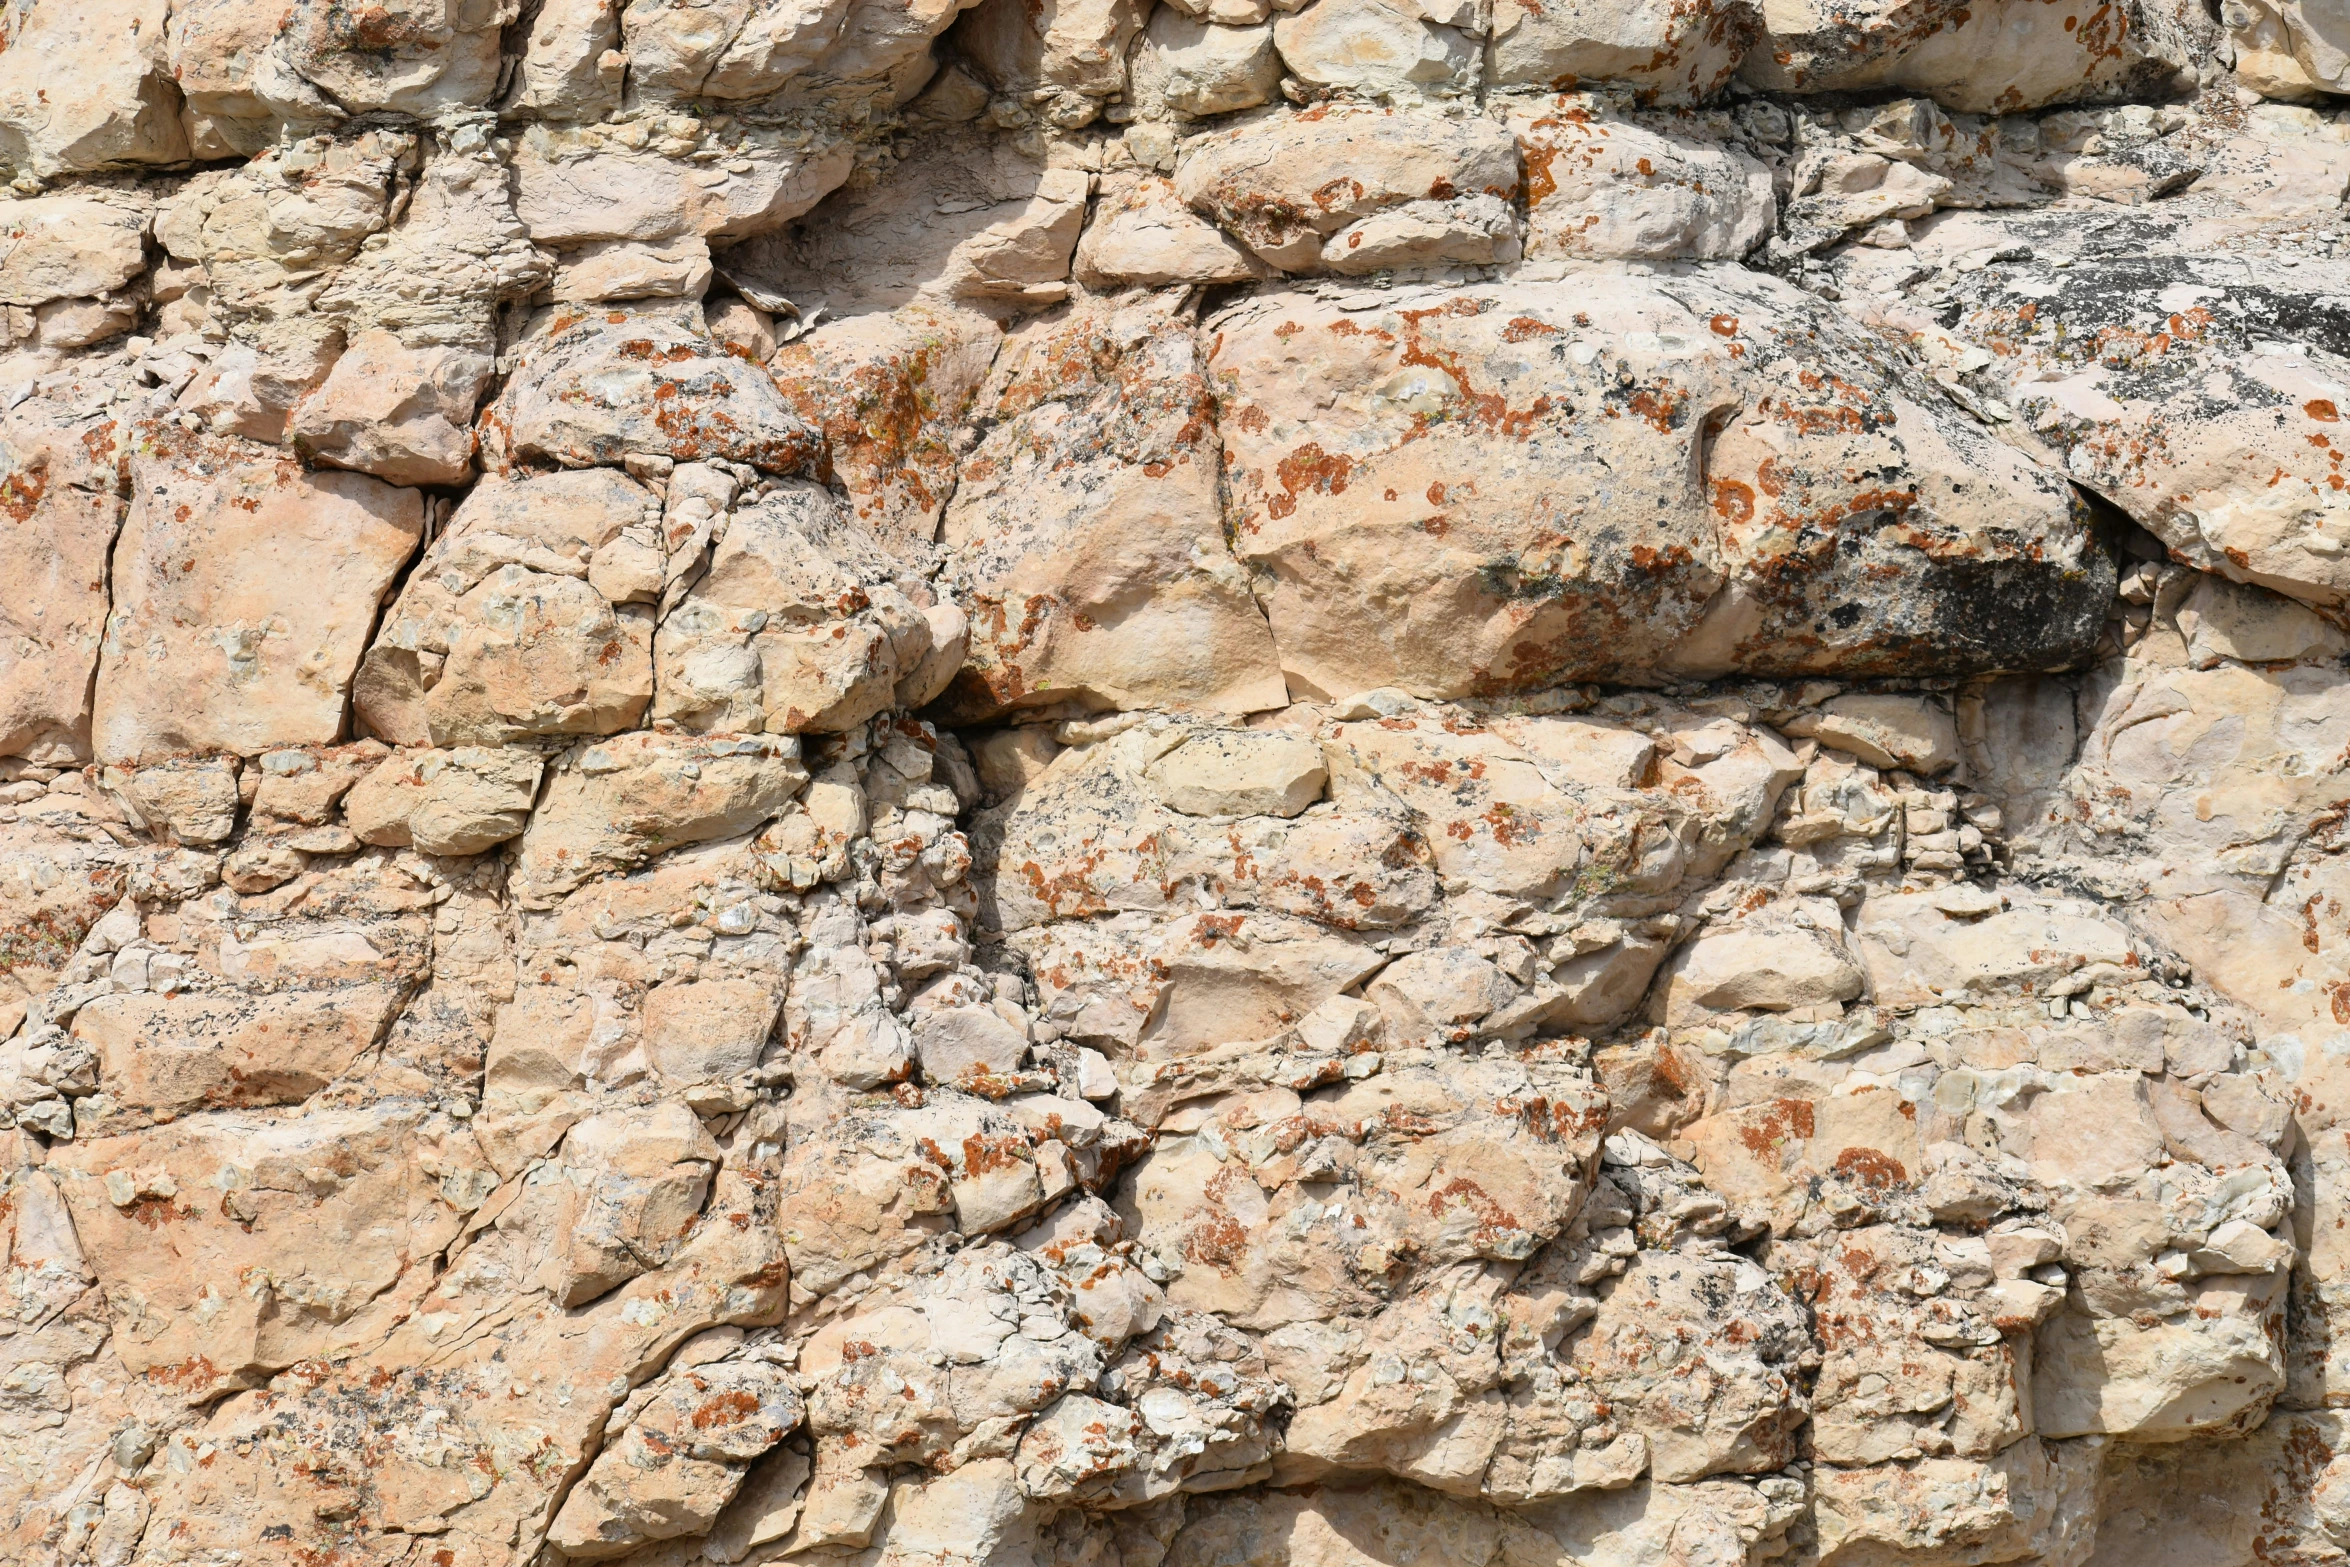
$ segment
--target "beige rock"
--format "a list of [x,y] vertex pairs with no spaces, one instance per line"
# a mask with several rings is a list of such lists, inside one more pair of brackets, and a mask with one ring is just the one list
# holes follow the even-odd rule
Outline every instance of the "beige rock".
[[738,297],[720,297],[704,300],[704,318],[711,336],[730,351],[759,362],[771,360],[777,347],[772,316]]
[[971,310],[918,304],[823,324],[780,349],[769,365],[790,406],[824,434],[823,479],[845,489],[857,520],[888,550],[932,542],[955,481],[959,457],[954,440],[1002,338],[995,323]]
[[2046,831],[2051,851],[2070,847],[2115,860],[2115,874],[2161,895],[2162,923],[2184,930],[2198,922],[2172,901],[2227,889],[2263,899],[2311,820],[2332,809],[2338,794],[2332,774],[2303,769],[2304,747],[2338,730],[2350,741],[2350,711],[2337,711],[2332,681],[2300,669],[2265,671],[2224,664],[2205,671],[2152,667],[2115,686],[2091,713],[2076,768],[2057,775],[2059,797],[2039,803],[2040,812],[2057,812]]
[[[190,152],[166,50],[166,8],[148,0],[117,0],[66,15],[52,8],[21,6],[8,19],[8,52],[0,60],[0,148],[11,165],[44,177],[123,164],[168,164],[183,161]],[[73,93],[55,93],[50,90],[66,79],[75,82]]]
[[1831,156],[1822,166],[1815,186],[1787,204],[1786,225],[1799,242],[1815,245],[1834,241],[1852,230],[1867,229],[1880,238],[1908,237],[1900,220],[1924,220],[1953,195],[1954,181],[1911,163],[1868,151]]
[[528,752],[478,747],[395,755],[351,788],[343,808],[351,830],[363,842],[416,849],[424,854],[475,855],[522,834],[535,798],[543,765],[541,758]]
[[1980,1561],[2078,1558],[2097,1534],[2097,1450],[2089,1445],[2026,1439],[1987,1462],[1945,1458],[1928,1459],[1912,1465],[1814,1471],[1823,1560],[1890,1561],[1914,1557]]
[[[398,1424],[390,1393],[407,1368],[433,1356],[428,1324],[467,1320],[508,1293],[520,1249],[513,1231],[481,1230],[422,1303],[421,1322],[396,1330],[374,1354],[354,1359],[349,1370],[274,1396],[227,1402],[206,1426],[174,1435],[157,1469],[171,1480],[157,1500],[158,1525],[209,1549],[260,1551],[271,1543],[297,1537],[323,1549],[343,1520],[319,1520],[315,1508],[355,1499],[362,1482],[378,1515],[393,1525],[434,1528],[447,1550],[493,1551],[518,1528],[544,1529],[571,1477],[586,1470],[621,1394],[711,1327],[769,1324],[782,1315],[782,1277],[774,1240],[753,1223],[759,1203],[752,1183],[722,1174],[713,1200],[721,1221],[703,1226],[660,1279],[633,1282],[582,1313],[565,1313],[533,1295],[509,1318],[516,1336],[440,1358],[428,1386],[451,1402],[437,1434],[360,1472],[340,1465],[321,1474],[315,1455],[334,1450],[338,1433]],[[485,1490],[455,1479],[434,1460],[451,1453],[480,1470],[510,1418],[525,1417],[561,1473],[500,1472]],[[544,1367],[556,1353],[572,1357],[576,1382],[516,1369],[515,1355]],[[541,1206],[517,1215],[542,1231],[548,1212]],[[194,1461],[205,1441],[217,1441],[211,1467]],[[254,1437],[292,1431],[289,1449]],[[228,1487],[246,1503],[231,1509],[218,1487]],[[689,1364],[700,1345],[676,1356]]]
[[[347,692],[381,599],[424,532],[418,493],[355,474],[305,474],[291,458],[249,442],[157,432],[143,436],[127,457],[133,495],[112,570],[114,600],[97,678],[93,744],[102,759],[125,761],[189,750],[224,750],[250,755],[282,745],[327,744],[339,738]],[[297,600],[286,598],[283,585],[296,579],[310,586]]]
[[500,465],[535,458],[574,467],[616,464],[632,452],[664,455],[677,461],[730,460],[782,475],[810,466],[819,448],[818,433],[789,409],[774,381],[761,367],[727,355],[702,329],[697,308],[690,323],[674,312],[556,312],[522,351],[520,362],[485,418]]
[[964,1087],[988,1079],[1009,1079],[1024,1062],[1028,1044],[1024,1030],[987,1005],[963,1005],[921,1010],[914,1018],[912,1033],[925,1080]]
[[[1968,1247],[1943,1245],[1934,1234],[1890,1224],[1837,1232],[1834,1244],[1813,1249],[1800,1242],[1770,1242],[1765,1261],[1783,1276],[1804,1280],[1823,1352],[1813,1391],[1813,1448],[1822,1460],[1849,1465],[1913,1461],[1927,1453],[1981,1460],[2007,1449],[2028,1433],[2030,1362],[2012,1335],[2020,1324],[2002,1315],[1996,1290],[1975,1294],[1983,1271]],[[1948,1275],[1958,1283],[1923,1300],[1900,1288],[1901,1281]],[[1841,1172],[1865,1190],[1870,1179],[1854,1161]]]
[[2179,630],[2186,642],[2189,662],[2199,668],[2212,668],[2225,659],[2249,663],[2292,663],[2339,656],[2350,644],[2342,631],[2310,610],[2278,595],[2213,577],[2200,577],[2177,610]]
[[2205,1432],[2250,1430],[2261,1421],[2284,1381],[2283,1358],[2265,1320],[2283,1305],[2275,1274],[2256,1275],[2248,1292],[2226,1278],[2201,1287],[2199,1307],[2180,1321],[2143,1325],[2124,1319],[2095,1319],[2076,1312],[2061,1313],[2042,1329],[2035,1352],[2034,1405],[2038,1428],[2051,1438],[2101,1432],[2145,1442],[2181,1441]]
[[931,80],[935,68],[931,42],[967,8],[958,0],[927,0],[911,5],[853,0],[840,36],[828,51],[822,67],[825,77],[857,90],[886,92],[895,103],[910,100]]
[[691,234],[655,244],[626,239],[593,241],[567,253],[558,268],[551,293],[557,301],[576,303],[661,298],[701,299],[714,276],[707,242],[699,235]]
[[1244,576],[1224,546],[1212,413],[1197,346],[1187,326],[1153,303],[1101,303],[1045,319],[1009,337],[976,408],[990,432],[967,459],[943,529],[960,595],[972,619],[969,660],[946,700],[951,713],[968,719],[1065,701],[1097,707],[1161,706],[1240,713],[1284,704],[1287,698],[1272,660],[1271,638]]
[[781,4],[740,3],[716,8],[661,4],[658,0],[633,0],[621,8],[621,25],[628,52],[630,74],[642,91],[663,99],[737,99],[765,97],[821,61],[849,12],[848,0],[790,0]]
[[[1162,1137],[1117,1199],[1128,1230],[1144,1251],[1182,1258],[1183,1273],[1166,1286],[1169,1302],[1260,1331],[1376,1310],[1375,1280],[1419,1278],[1457,1263],[1530,1257],[1571,1222],[1589,1190],[1582,1171],[1606,1119],[1598,1096],[1572,1073],[1490,1056],[1382,1072],[1315,1101],[1306,1124],[1357,1179],[1336,1189],[1250,1131],[1300,1113],[1282,1089],[1237,1096],[1216,1108],[1214,1136]],[[1545,1105],[1541,1126],[1496,1108],[1537,1100]]]
[[1736,148],[1598,112],[1585,98],[1566,96],[1512,110],[1508,121],[1525,164],[1528,219],[1525,248],[1530,258],[1735,259],[1754,249],[1772,230],[1778,213],[1770,172]]
[[644,1112],[609,1112],[580,1121],[567,1133],[555,1162],[562,1178],[548,1286],[558,1304],[575,1307],[673,1259],[701,1214],[720,1152],[690,1110],[671,1102]]
[[1797,906],[1774,906],[1730,925],[1710,927],[1669,963],[1659,981],[1655,1004],[1660,1019],[1675,1024],[1694,1022],[1710,1010],[1780,1011],[1826,1007],[1855,998],[1863,989],[1864,973],[1845,951],[1841,922],[1832,911]]
[[[218,1111],[142,1132],[75,1143],[51,1163],[98,1283],[138,1325],[114,1340],[123,1364],[194,1401],[258,1382],[297,1360],[349,1351],[379,1340],[429,1286],[427,1263],[457,1235],[460,1220],[418,1166],[430,1129],[412,1109],[323,1110],[293,1121]],[[186,1259],[201,1255],[211,1260],[192,1269]]]
[[1515,1002],[1519,991],[1492,961],[1470,949],[1441,947],[1408,954],[1382,970],[1366,989],[1365,998],[1380,1010],[1387,1034],[1399,1044],[1416,1040],[1458,1038],[1470,1026]]
[[2330,34],[2323,11],[2314,14],[2298,0],[2251,0],[2226,15],[2239,79],[2267,98],[2305,101],[2321,93],[2339,91],[2350,79],[2350,59],[2337,36]]
[[721,1516],[704,1549],[713,1559],[741,1561],[753,1547],[789,1537],[802,1515],[812,1467],[807,1456],[788,1447],[773,1450],[750,1466],[733,1503]]
[[[1146,770],[1173,736],[1138,735],[1066,752],[974,825],[974,847],[985,915],[1006,932],[1122,911],[1181,913],[1194,909],[1203,893],[1227,907],[1301,916],[1342,929],[1391,927],[1433,907],[1437,890],[1417,843],[1427,828],[1389,801],[1340,799],[1307,807],[1295,818],[1198,819],[1171,808]],[[1256,927],[1228,924],[1227,935],[1253,941]]]
[[[175,405],[214,432],[277,442],[293,404],[324,380],[344,345],[346,330],[340,313],[319,308],[342,277],[321,284],[321,271],[349,262],[385,286],[358,290],[376,304],[358,324],[397,327],[406,311],[385,302],[403,293],[417,296],[424,267],[397,268],[415,246],[400,246],[389,277],[376,270],[375,254],[360,249],[390,222],[389,190],[417,161],[414,134],[381,127],[338,138],[320,136],[268,147],[240,167],[212,169],[194,176],[156,210],[154,236],[173,257],[202,266],[207,296],[201,325],[226,343],[177,396]],[[445,213],[446,176],[430,182],[426,212]],[[177,12],[173,21],[201,29],[210,11]],[[266,142],[276,139],[266,118],[255,122]],[[509,284],[527,293],[529,282],[517,275]],[[465,299],[469,290],[452,290],[451,299]]]
[[926,301],[998,301],[1040,306],[1066,298],[1070,260],[1084,222],[1092,176],[1080,168],[1003,143],[977,143],[959,137],[933,141],[930,155],[880,181],[848,184],[787,231],[736,248],[729,258],[737,271],[810,311],[819,304],[835,316],[849,316]]
[[849,175],[854,158],[847,142],[823,137],[799,150],[763,146],[738,174],[721,166],[714,181],[709,165],[628,146],[591,126],[575,128],[539,122],[517,137],[514,165],[515,210],[531,239],[546,247],[569,247],[592,241],[622,240],[658,243],[696,234],[705,239],[751,235],[778,228],[816,205]]
[[69,430],[51,430],[26,420],[0,429],[6,477],[0,479],[0,510],[13,524],[0,537],[0,711],[0,752],[47,766],[84,760],[90,752],[91,686],[108,611],[108,561],[123,509],[100,453]]
[[1507,137],[1488,122],[1378,109],[1333,107],[1314,116],[1274,116],[1188,143],[1175,172],[1176,191],[1188,205],[1220,222],[1267,262],[1289,270],[1312,270],[1327,238],[1350,223],[1402,203],[1482,194],[1511,200],[1519,189],[1516,154]]
[[[981,0],[956,27],[955,42],[999,91],[1015,93],[1060,92],[1096,99],[1116,96],[1125,88],[1128,47],[1143,25],[1147,8],[1135,0],[1054,0],[1035,10],[1012,0]],[[1087,116],[1080,110],[1064,122],[1079,123]]]
[[[601,733],[624,729],[641,718],[652,695],[652,612],[631,603],[615,603],[595,584],[597,562],[644,527],[651,494],[616,471],[490,475],[474,487],[393,605],[353,684],[356,715],[380,738],[407,745],[504,744],[531,735]],[[605,580],[633,598],[636,581],[621,574]]]
[[550,0],[535,6],[110,1],[0,12],[0,740],[0,1562],[503,1567],[544,1557],[651,1567],[857,1557],[861,1567],[1760,1567],[2253,1567],[2350,1543],[2350,1334],[2350,858],[2338,444],[2350,262],[2325,253],[2350,155],[2316,99],[2335,73],[2308,8],[1906,4],[1767,18],[1738,3],[1137,0]]
[[[1076,277],[1090,285],[1242,282],[1265,274],[1264,264],[1212,223],[1192,212],[1178,197],[1170,180],[1148,177],[1103,195],[1078,247],[1073,264]],[[1163,5],[1155,15],[1169,14]]]
[[656,1071],[665,1079],[682,1084],[724,1081],[756,1068],[777,1019],[781,998],[771,986],[747,979],[710,979],[677,982],[656,987],[647,997],[644,1024],[647,1053]]
[[1170,807],[1189,816],[1261,816],[1296,817],[1321,797],[1328,776],[1318,745],[1293,735],[1226,730],[1197,731],[1150,764],[1149,775]]
[[240,803],[239,766],[232,757],[176,758],[131,772],[126,779],[120,770],[110,769],[103,777],[125,800],[131,817],[159,837],[182,843],[216,844],[233,836]]
[[[2147,1445],[2119,1444],[2107,1449],[2098,1483],[2095,1567],[2140,1563],[2148,1567],[2187,1567],[2191,1564],[2256,1562],[2265,1530],[2281,1527],[2296,1539],[2328,1538],[2339,1508],[2342,1448],[2334,1441],[2336,1416],[2329,1412],[2296,1411],[2280,1414],[2241,1440]],[[2274,1497],[2261,1510],[2284,1521],[2278,1524],[2244,1517],[2241,1509],[2218,1501],[2255,1492]]]
[[[2011,352],[1998,358],[1999,378],[2020,420],[2046,426],[2046,439],[2076,479],[2109,498],[2195,567],[2326,607],[2343,602],[2344,568],[2333,541],[2341,534],[2339,493],[2333,489],[2341,407],[2350,407],[2350,366],[2322,349],[2314,357],[2279,353],[2235,317],[2171,289],[2194,286],[2201,265],[2188,238],[2165,227],[2148,236],[2149,271],[2142,286],[2116,288],[2077,272],[2066,272],[2055,294],[2037,297],[2028,321],[2014,314],[2025,301],[2001,278],[1970,279],[1959,318],[1965,340],[1979,343],[1995,331]],[[2169,339],[2174,314],[2180,330],[2158,363],[2070,363],[2057,342],[2128,333]],[[2330,282],[2262,262],[2237,287],[2278,313]],[[2201,402],[2208,377],[2224,363],[2232,368],[2231,395],[2219,402]],[[2132,452],[2156,424],[2177,432],[2137,457]]]
[[1422,3],[1418,0],[1313,0],[1312,4],[1275,22],[1275,34],[1283,64],[1300,80],[1322,88],[1382,94],[1455,91],[1472,85],[1481,52],[1472,9],[1454,5]]
[[398,485],[460,484],[471,471],[474,440],[470,426],[476,403],[492,372],[492,361],[478,354],[443,348],[411,350],[386,331],[360,334],[349,346],[321,386],[295,405],[287,424],[288,439],[312,461],[371,474]]
[[1854,693],[1832,698],[1814,714],[1806,713],[1782,727],[1790,734],[1819,740],[1822,745],[1853,755],[1871,766],[1884,769],[1903,768],[1928,777],[1946,772],[1961,760],[1955,720],[1939,705],[1922,697]]
[[337,271],[319,296],[320,306],[342,320],[347,334],[358,339],[377,329],[392,332],[413,349],[451,348],[489,357],[500,349],[497,310],[527,298],[548,281],[549,258],[534,246],[516,214],[504,167],[494,147],[478,146],[465,153],[450,145],[428,160],[414,180],[404,213],[378,244],[365,247]]
[[[852,1450],[889,1461],[944,1455],[961,1436],[994,1421],[1000,1431],[1055,1402],[1064,1388],[1092,1383],[1104,1367],[1103,1347],[1076,1328],[1073,1291],[1033,1255],[1016,1251],[999,1241],[974,1245],[930,1279],[873,1293],[849,1318],[823,1328],[801,1352],[801,1371],[808,1385],[808,1424],[821,1445],[846,1437]],[[1008,1485],[1013,1465],[1002,1461],[983,1467],[999,1469]],[[872,1395],[887,1388],[886,1403]]]
[[0,214],[0,302],[25,306],[109,293],[124,287],[145,270],[144,238],[149,223],[138,207],[76,196],[55,196],[10,203]]
[[[661,621],[655,669],[654,717],[689,730],[789,734],[851,730],[892,704],[900,683],[920,670],[931,647],[930,623],[907,595],[886,580],[889,561],[823,489],[804,483],[783,486],[754,507],[736,507],[712,550],[707,570]],[[936,688],[908,694],[918,703],[936,694]]]
[[1594,1389],[1620,1412],[1617,1419],[1648,1439],[1651,1475],[1659,1481],[1687,1481],[1718,1473],[1760,1473],[1785,1465],[1808,1411],[1788,1370],[1799,1339],[1794,1306],[1765,1271],[1741,1258],[1645,1253],[1610,1287],[1588,1332],[1573,1343],[1572,1362]]
[[[1837,1180],[1858,1185],[1881,1200],[1887,1192],[1912,1185],[1925,1174],[1926,1159],[1917,1128],[1918,1104],[1894,1089],[1816,1096],[1802,1091],[1770,1093],[1758,1084],[1737,1103],[1693,1122],[1684,1132],[1706,1185],[1729,1204],[1756,1205],[1782,1231],[1798,1222],[1815,1183]],[[2123,1148],[2118,1156],[2126,1161],[2133,1149]]]
[[1198,119],[1260,106],[1273,100],[1278,87],[1281,63],[1271,26],[1233,27],[1195,19],[1170,5],[1155,7],[1134,52],[1132,94],[1138,106]]
[[1383,1557],[1456,1563],[1464,1567],[1497,1567],[1522,1551],[1559,1548],[1500,1508],[1446,1496],[1408,1483],[1392,1482],[1369,1489],[1319,1487],[1301,1491],[1261,1490],[1198,1499],[1186,1511],[1186,1520],[1167,1557],[1168,1567],[1200,1567],[1229,1563],[1234,1567],[1271,1567],[1291,1563],[1314,1563],[1318,1567],[1365,1567]]
[[[1495,1386],[1500,1377],[1496,1342],[1460,1330],[1493,1306],[1496,1283],[1471,1270],[1456,1270],[1433,1282],[1431,1287],[1379,1314],[1361,1333],[1363,1352],[1327,1369],[1333,1373],[1367,1356],[1368,1364],[1357,1364],[1334,1396],[1300,1410],[1290,1423],[1282,1469],[1293,1477],[1339,1470],[1385,1470],[1458,1495],[1476,1489],[1505,1430]],[[1412,1365],[1419,1374],[1403,1380],[1381,1373],[1399,1362]]]
[[706,1534],[736,1493],[752,1463],[800,1425],[803,1412],[787,1370],[761,1361],[696,1366],[670,1372],[646,1390],[650,1397],[567,1496],[549,1531],[549,1540],[572,1559],[597,1560],[623,1555],[646,1542]]
[[796,1529],[786,1538],[785,1548],[794,1550],[828,1545],[859,1547],[869,1544],[892,1494],[887,1472],[858,1466],[839,1443],[819,1443],[804,1506]]
[[1741,77],[1756,88],[1790,93],[1894,88],[1926,94],[1951,111],[1998,114],[2080,99],[2116,96],[2165,84],[2190,61],[2193,42],[2180,20],[2155,7],[2099,13],[2092,7],[2043,9],[2029,4],[1996,3],[1959,18],[1953,13],[1932,13],[1930,22],[1895,4],[1875,4],[1849,12],[1803,0],[1763,0],[1761,37],[1746,56]]
[[515,18],[506,7],[472,7],[427,1],[403,15],[399,38],[384,45],[354,37],[330,15],[300,11],[283,34],[287,61],[321,94],[354,112],[385,108],[424,116],[443,108],[468,107],[488,101],[498,79],[500,30]]
[[782,736],[705,737],[640,733],[580,746],[558,759],[522,842],[515,874],[536,894],[565,892],[591,877],[629,867],[669,848],[745,833],[779,812],[807,780],[795,740]]
[[538,112],[551,119],[597,119],[618,106],[626,62],[615,47],[619,40],[618,7],[609,0],[556,0],[541,7],[524,46],[515,107]]
[[2127,930],[2102,915],[2093,904],[2024,894],[2020,889],[2004,897],[2005,912],[1950,914],[1937,893],[1899,894],[1865,900],[1853,925],[1852,947],[1868,976],[1870,993],[1880,1006],[1908,1008],[1962,995],[2031,994],[2054,981],[2104,970],[2116,979],[2135,974],[2142,964]]
[[893,1486],[891,1498],[891,1535],[905,1561],[928,1563],[970,1558],[1000,1559],[1028,1550],[1032,1525],[1024,1509],[1013,1462],[999,1458],[975,1462],[943,1477],[902,1481]]
[[1584,0],[1565,6],[1504,0],[1495,9],[1486,59],[1490,82],[1501,87],[1543,87],[1562,92],[1605,84],[1631,86],[1649,101],[1678,104],[1707,101],[1726,85],[1759,31],[1759,17],[1750,7],[1736,2],[1686,7],[1617,0]]
[[99,1056],[101,1085],[123,1108],[154,1120],[168,1120],[200,1110],[300,1103],[332,1082],[378,1041],[404,999],[395,987],[374,984],[341,991],[295,991],[256,997],[229,992],[173,996],[134,995],[105,997],[76,1013],[72,1032]]
[[1486,265],[1515,261],[1521,253],[1515,212],[1505,199],[1490,194],[1446,200],[1412,202],[1364,217],[1329,237],[1322,248],[1322,266],[1342,276],[1431,267],[1451,263]]

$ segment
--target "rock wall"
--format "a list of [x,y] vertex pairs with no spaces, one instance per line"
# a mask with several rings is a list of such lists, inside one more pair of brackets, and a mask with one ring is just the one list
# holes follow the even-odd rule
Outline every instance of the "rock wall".
[[2341,15],[2297,0],[859,0],[9,0],[0,22],[0,1560],[35,1567],[1751,1567],[2240,1567],[2350,1562],[2350,106]]

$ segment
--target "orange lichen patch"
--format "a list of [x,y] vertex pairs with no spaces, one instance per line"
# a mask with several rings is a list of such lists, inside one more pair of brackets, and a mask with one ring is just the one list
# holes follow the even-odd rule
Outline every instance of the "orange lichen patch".
[[1748,1151],[1759,1156],[1776,1156],[1791,1143],[1810,1140],[1816,1133],[1815,1111],[1810,1101],[1783,1097],[1758,1106],[1739,1131],[1739,1140]]
[[1907,1183],[1909,1178],[1906,1168],[1898,1161],[1876,1150],[1863,1147],[1852,1147],[1841,1151],[1831,1166],[1835,1173],[1866,1187],[1882,1190]]
[[1333,496],[1345,493],[1355,460],[1345,454],[1326,452],[1318,442],[1306,442],[1276,464],[1275,475],[1282,487],[1283,494],[1268,497],[1267,510],[1276,519],[1293,515],[1300,494],[1315,493]]

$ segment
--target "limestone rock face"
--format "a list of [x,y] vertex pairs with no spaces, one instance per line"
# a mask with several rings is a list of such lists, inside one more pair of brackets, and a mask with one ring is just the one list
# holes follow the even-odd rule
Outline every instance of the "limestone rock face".
[[0,3],[0,1561],[43,1567],[2311,1567],[2350,1553],[2350,857],[2349,62],[2316,0],[1495,0],[294,0]]

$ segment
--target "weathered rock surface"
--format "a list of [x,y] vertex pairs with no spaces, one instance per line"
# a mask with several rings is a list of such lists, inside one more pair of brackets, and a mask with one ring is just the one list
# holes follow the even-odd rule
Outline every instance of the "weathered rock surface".
[[1903,1567],[2259,1567],[2348,1551],[2350,860],[2350,474],[2341,469],[2350,68],[2322,6],[1915,0],[742,0],[54,3],[0,6],[0,1549],[30,1567]]

